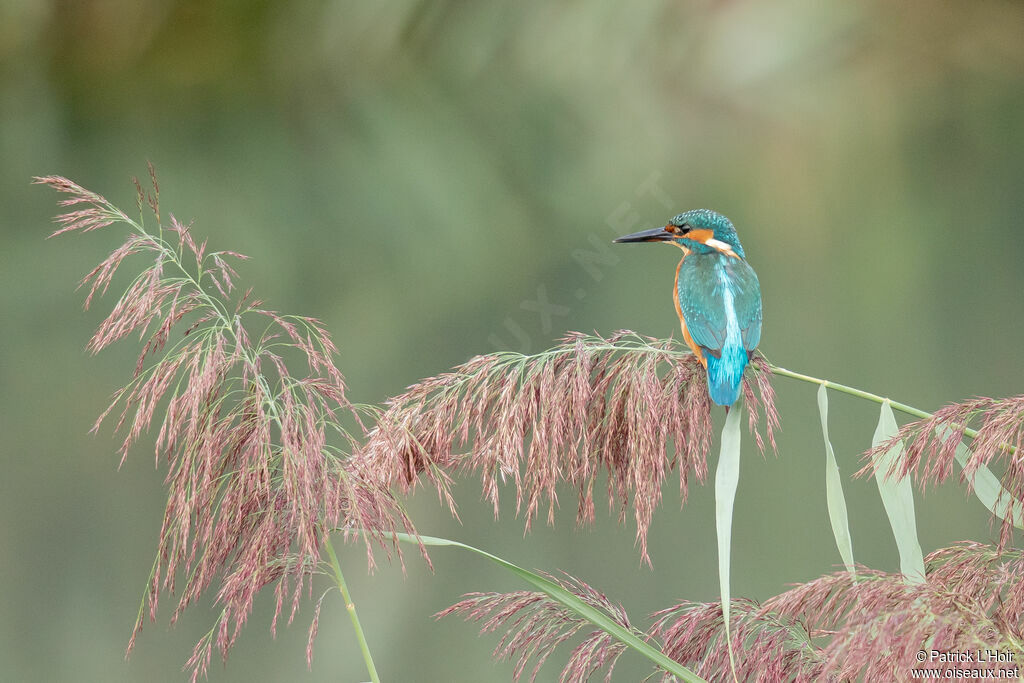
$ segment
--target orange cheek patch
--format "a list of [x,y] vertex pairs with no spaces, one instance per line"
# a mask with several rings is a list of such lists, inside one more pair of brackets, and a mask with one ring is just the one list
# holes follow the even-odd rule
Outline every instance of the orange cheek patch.
[[697,242],[704,243],[713,238],[714,234],[712,230],[702,229],[694,229],[685,234],[685,239],[690,239]]

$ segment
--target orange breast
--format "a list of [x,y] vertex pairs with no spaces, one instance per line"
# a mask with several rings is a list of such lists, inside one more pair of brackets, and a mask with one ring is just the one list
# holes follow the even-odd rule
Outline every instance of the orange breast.
[[685,260],[685,254],[684,258],[680,260],[676,270],[674,287],[673,292],[673,300],[679,320],[684,341],[697,357],[703,366],[706,368],[707,364],[706,358],[701,348],[695,342],[689,332],[682,311],[679,300],[678,287],[679,271]]

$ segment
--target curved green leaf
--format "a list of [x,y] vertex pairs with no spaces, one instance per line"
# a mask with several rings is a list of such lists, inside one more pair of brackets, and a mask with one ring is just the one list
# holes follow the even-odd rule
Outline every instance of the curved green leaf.
[[834,537],[841,557],[848,571],[856,578],[851,536],[849,528],[847,508],[841,477],[828,432],[828,397],[825,385],[820,385],[817,395],[817,399],[825,447],[826,464],[825,469],[827,507]]
[[726,640],[733,677],[736,678],[734,658],[731,639],[730,610],[731,604],[730,573],[731,537],[732,518],[736,491],[739,477],[741,436],[740,417],[742,410],[740,404],[736,404],[728,413],[721,437],[720,454],[715,479],[716,522],[718,549],[720,592]]
[[479,554],[508,570],[550,597],[550,598],[611,635],[626,645],[647,658],[657,666],[683,681],[694,683],[707,683],[699,675],[671,659],[630,631],[621,626],[602,611],[586,603],[577,596],[549,579],[518,566],[486,551],[453,540],[427,536],[417,536],[401,533],[383,533],[387,537],[392,537],[400,541],[418,545],[461,548]]
[[[965,475],[977,498],[995,515],[1001,519],[1006,519],[1009,515],[1011,524],[1018,529],[1024,529],[1024,505],[1014,497],[1012,493],[1003,487],[997,477],[985,464],[981,462],[972,473]],[[970,449],[958,441],[955,452],[955,458],[961,469],[966,470],[968,462],[972,456]],[[952,430],[947,427],[938,427],[935,432],[942,441],[950,437]]]
[[[925,573],[923,556],[916,530],[916,520],[912,488],[908,475],[899,476],[898,471],[904,457],[904,447],[901,439],[887,450],[873,457],[874,475],[894,536],[900,557],[901,572],[908,583],[920,583],[924,581]],[[888,400],[884,400],[881,407],[880,418],[871,443],[874,448],[898,435],[898,427]]]

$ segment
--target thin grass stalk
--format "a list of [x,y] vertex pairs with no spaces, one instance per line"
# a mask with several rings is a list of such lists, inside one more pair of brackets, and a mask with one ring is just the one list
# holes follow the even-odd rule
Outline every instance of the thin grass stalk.
[[323,543],[328,554],[334,577],[344,602],[346,610],[353,625],[361,653],[364,659],[368,672],[373,683],[381,683],[374,663],[371,651],[369,647],[357,613],[356,607],[351,597],[335,551],[328,535]]

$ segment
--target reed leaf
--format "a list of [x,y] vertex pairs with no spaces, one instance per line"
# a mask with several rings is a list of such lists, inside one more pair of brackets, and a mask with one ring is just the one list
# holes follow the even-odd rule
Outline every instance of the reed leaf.
[[[977,497],[992,514],[1008,522],[1018,529],[1024,529],[1024,506],[1003,486],[993,472],[983,462],[973,467],[970,463],[973,456],[971,451],[958,439],[955,449],[955,460],[963,471],[964,477]],[[945,426],[936,427],[936,433],[940,440],[954,437],[952,430]]]
[[820,416],[825,449],[825,474],[827,506],[833,534],[840,554],[845,566],[852,576],[856,576],[851,536],[849,526],[847,508],[841,477],[828,432],[828,399],[827,390],[824,385],[820,385],[817,395],[817,402]]
[[502,558],[481,549],[453,540],[428,536],[417,536],[401,533],[386,534],[400,542],[426,546],[459,548],[470,551],[488,559],[533,586],[566,609],[609,634],[617,640],[647,658],[658,667],[689,683],[700,683],[705,680],[690,670],[671,659],[631,631],[625,628],[603,611],[584,601],[580,597],[549,578],[522,568]]
[[720,453],[715,479],[716,523],[718,548],[720,593],[725,631],[731,669],[734,680],[736,670],[732,646],[730,628],[730,611],[731,599],[730,580],[731,530],[735,496],[739,478],[741,437],[740,422],[741,404],[737,404],[729,411],[722,431]]
[[[900,432],[888,401],[884,401],[881,408],[879,421],[872,440],[872,468],[899,552],[901,572],[907,583],[919,583],[924,581],[925,575],[923,555],[917,535],[913,494],[909,477],[903,470],[904,448],[902,440],[893,440]],[[891,441],[891,445],[883,450],[876,447]]]

